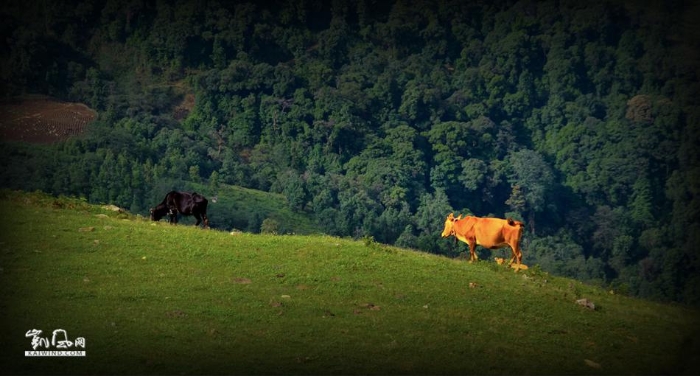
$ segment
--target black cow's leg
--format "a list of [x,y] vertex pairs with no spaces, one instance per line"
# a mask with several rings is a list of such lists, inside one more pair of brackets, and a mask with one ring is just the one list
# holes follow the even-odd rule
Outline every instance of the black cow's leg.
[[195,226],[197,227],[199,226],[201,222],[201,218],[199,214],[197,213],[193,213],[193,214],[196,219],[196,221]]
[[202,213],[203,220],[204,224],[204,228],[209,228],[209,221],[207,216],[206,213]]
[[168,214],[170,218],[170,223],[173,224],[177,224],[177,207],[171,204],[171,205],[168,206]]

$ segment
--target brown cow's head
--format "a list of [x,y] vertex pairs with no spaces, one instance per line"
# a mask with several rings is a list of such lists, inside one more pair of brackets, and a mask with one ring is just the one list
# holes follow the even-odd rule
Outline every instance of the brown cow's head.
[[454,222],[460,219],[461,214],[459,218],[455,218],[453,213],[450,213],[445,220],[444,229],[441,235],[443,237],[447,237],[453,234],[453,230]]

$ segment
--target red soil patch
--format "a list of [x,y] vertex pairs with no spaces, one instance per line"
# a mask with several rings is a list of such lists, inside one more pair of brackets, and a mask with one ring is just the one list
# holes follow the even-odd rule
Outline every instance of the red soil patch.
[[97,117],[97,112],[80,103],[63,102],[44,97],[33,97],[0,102],[0,141],[20,141],[44,144],[58,142],[79,134],[86,130],[87,125]]

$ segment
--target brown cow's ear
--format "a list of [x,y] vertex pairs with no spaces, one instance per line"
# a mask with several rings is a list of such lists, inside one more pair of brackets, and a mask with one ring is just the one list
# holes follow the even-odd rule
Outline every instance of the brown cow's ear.
[[452,213],[450,213],[447,218],[449,219],[453,219],[454,218],[454,214]]

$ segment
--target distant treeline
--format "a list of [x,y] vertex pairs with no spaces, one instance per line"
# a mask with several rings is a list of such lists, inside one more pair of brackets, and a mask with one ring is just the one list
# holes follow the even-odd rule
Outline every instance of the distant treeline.
[[686,2],[559,1],[297,0],[273,2],[251,1],[20,1],[3,4],[0,41],[2,88],[6,96],[41,93],[87,104],[101,113],[88,135],[49,147],[6,145],[0,148],[1,186],[85,196],[92,202],[111,202],[142,214],[169,189],[189,183],[205,184],[213,193],[223,183],[283,194],[290,209],[313,217],[327,234],[357,237],[453,256],[467,249],[439,237],[445,217],[450,212],[513,217],[526,222],[523,262],[551,272],[611,287],[617,291],[650,298],[700,304],[700,200],[700,116],[698,7]]

